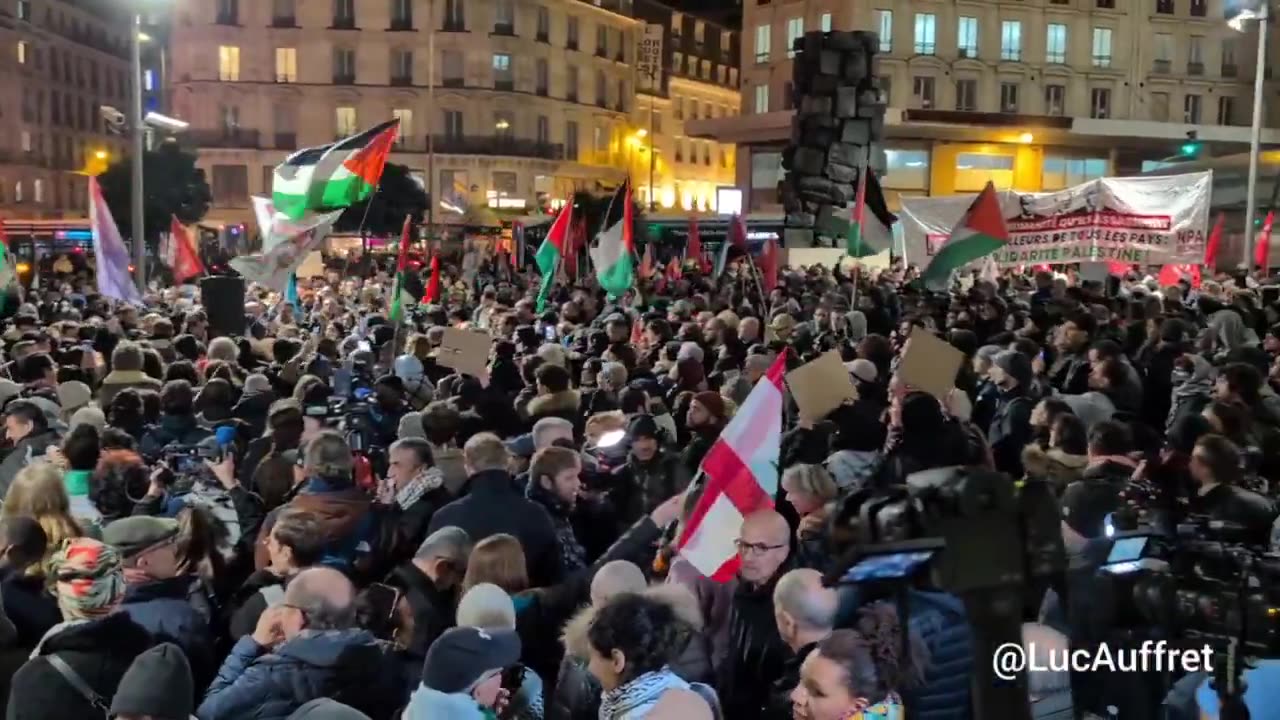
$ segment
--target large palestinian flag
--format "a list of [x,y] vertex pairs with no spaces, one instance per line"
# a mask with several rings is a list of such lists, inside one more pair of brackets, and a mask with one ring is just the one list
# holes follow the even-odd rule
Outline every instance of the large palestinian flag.
[[399,120],[392,120],[359,134],[327,145],[297,151],[275,168],[272,191],[272,202],[276,211],[293,220],[299,220],[308,214],[345,208],[368,198],[375,190],[398,133]]

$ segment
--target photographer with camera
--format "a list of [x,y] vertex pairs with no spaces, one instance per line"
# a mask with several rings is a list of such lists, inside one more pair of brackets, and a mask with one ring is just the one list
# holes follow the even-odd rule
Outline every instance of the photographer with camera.
[[1242,476],[1242,460],[1238,448],[1225,437],[1213,434],[1200,437],[1191,454],[1189,469],[1196,486],[1187,508],[1191,514],[1207,516],[1215,520],[1240,526],[1244,529],[1249,544],[1264,545],[1269,544],[1272,524],[1278,514],[1275,505],[1271,499],[1240,487]]

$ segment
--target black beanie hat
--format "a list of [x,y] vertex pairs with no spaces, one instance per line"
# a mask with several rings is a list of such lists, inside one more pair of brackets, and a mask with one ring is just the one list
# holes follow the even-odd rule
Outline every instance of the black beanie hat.
[[137,656],[121,679],[110,709],[111,715],[150,716],[159,720],[187,720],[194,712],[194,684],[189,663],[181,649],[172,643],[162,643]]

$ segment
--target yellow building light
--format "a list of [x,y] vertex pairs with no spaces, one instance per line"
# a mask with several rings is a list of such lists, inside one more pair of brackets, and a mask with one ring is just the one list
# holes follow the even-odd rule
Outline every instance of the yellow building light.
[[1019,135],[1018,139],[1020,143],[1025,144],[1031,144],[1034,140],[1034,135],[1029,132],[1024,132]]

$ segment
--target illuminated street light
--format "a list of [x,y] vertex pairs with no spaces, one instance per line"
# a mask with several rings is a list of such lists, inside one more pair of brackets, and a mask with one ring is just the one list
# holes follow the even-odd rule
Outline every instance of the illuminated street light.
[[636,136],[640,138],[644,138],[648,135],[648,131],[643,128],[636,130]]
[[1019,135],[1019,142],[1025,144],[1031,144],[1034,140],[1034,135],[1029,132],[1024,132]]
[[106,150],[99,150],[95,152],[95,158],[99,160],[107,160],[109,156]]

